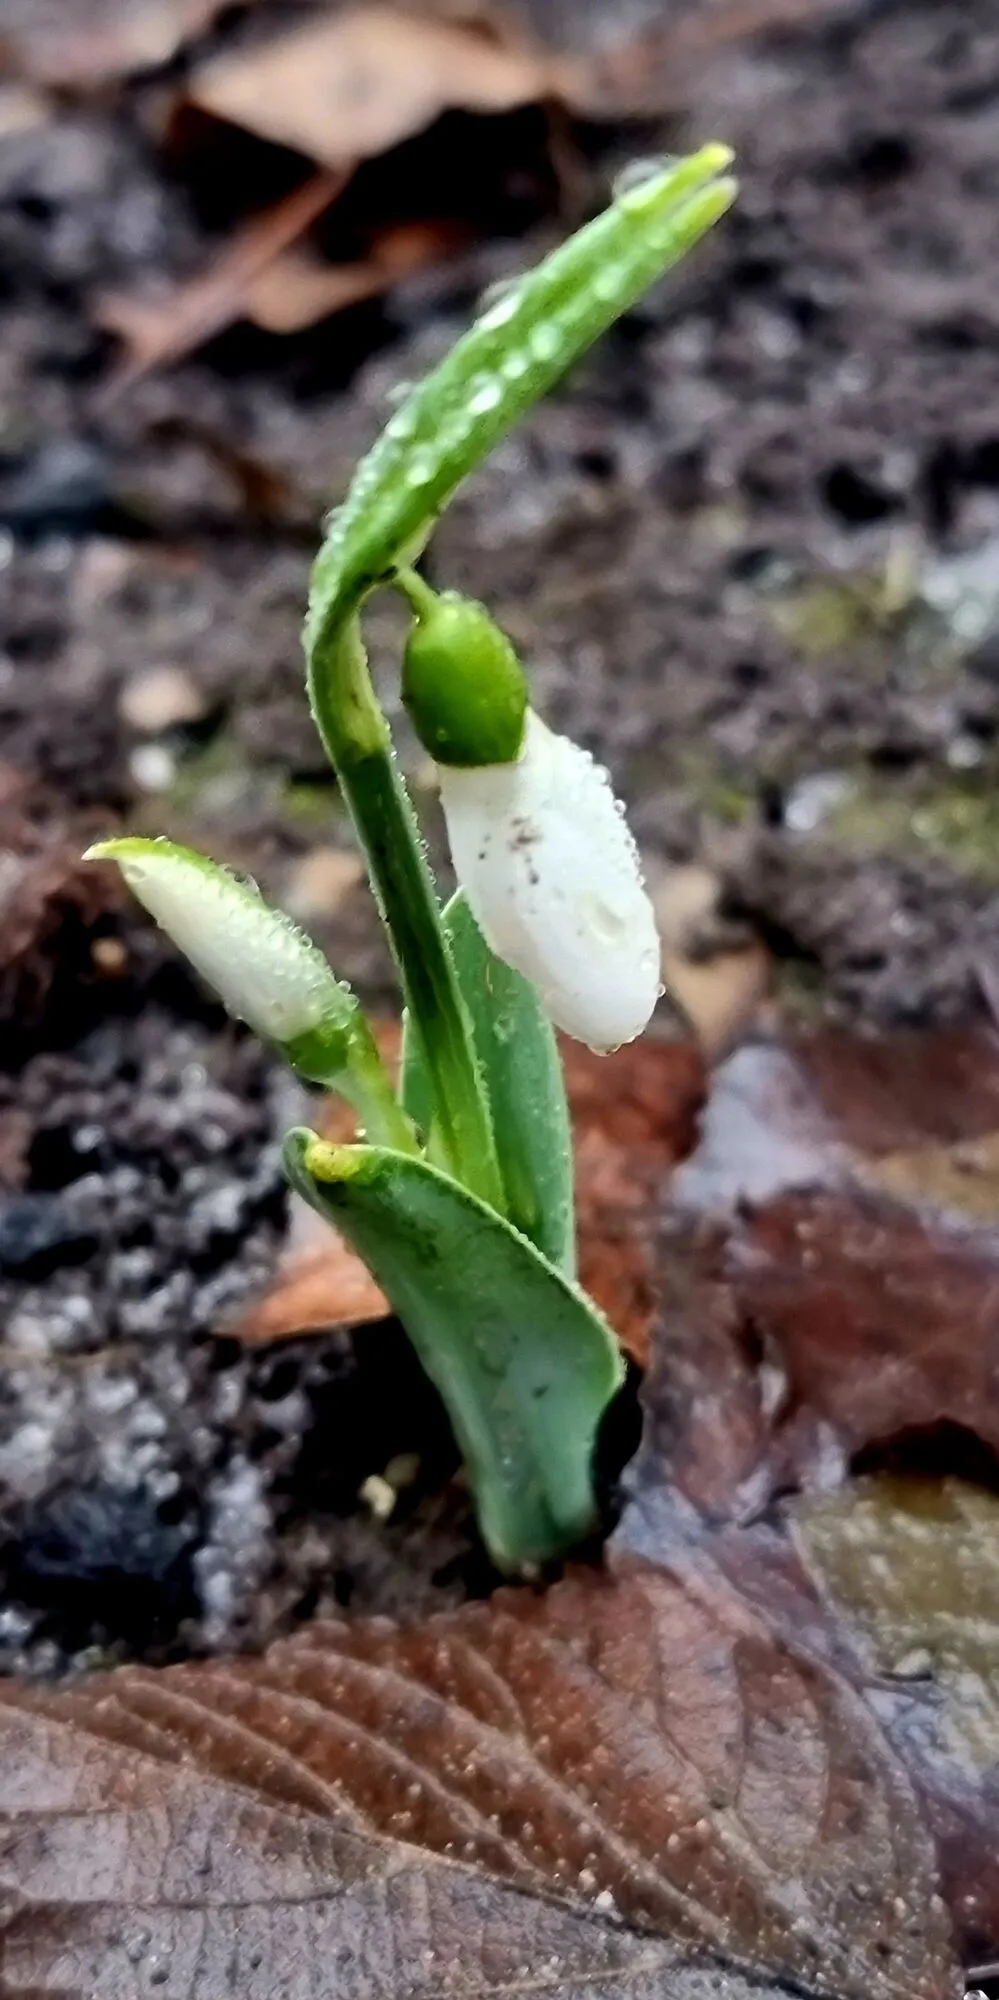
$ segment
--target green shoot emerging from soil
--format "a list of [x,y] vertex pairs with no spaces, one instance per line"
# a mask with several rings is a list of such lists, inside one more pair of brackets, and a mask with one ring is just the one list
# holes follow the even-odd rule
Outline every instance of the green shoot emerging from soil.
[[[406,1024],[401,1079],[394,1088],[357,1002],[312,943],[244,881],[174,843],[127,837],[101,842],[90,854],[116,860],[136,894],[238,1017],[281,1050],[304,1078],[342,1094],[358,1111],[362,1141],[333,1147],[306,1129],[289,1134],[285,1160],[292,1184],[353,1243],[394,1305],[447,1407],[466,1464],[484,1540],[501,1568],[527,1570],[571,1545],[595,1525],[592,1455],[599,1422],[622,1377],[614,1334],[576,1284],[570,1130],[554,1026],[606,1051],[642,1032],[658,996],[659,946],[635,851],[605,771],[534,713],[521,663],[482,605],[434,590],[411,568],[446,502],[499,438],[613,320],[696,243],[734,199],[728,149],[715,145],[630,175],[610,208],[492,302],[434,373],[395,412],[332,519],[315,569],[306,629],[309,693],[317,726],[354,821],[401,978]],[[359,618],[366,598],[383,585],[401,592],[413,615],[402,671],[403,697],[419,738],[435,760],[459,893],[442,909],[367,666]]]

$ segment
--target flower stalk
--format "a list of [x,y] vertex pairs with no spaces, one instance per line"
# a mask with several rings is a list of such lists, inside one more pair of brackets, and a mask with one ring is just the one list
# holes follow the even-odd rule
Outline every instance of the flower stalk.
[[313,715],[362,845],[376,902],[387,930],[400,975],[411,1031],[418,1043],[432,1091],[434,1137],[441,1161],[459,1181],[494,1206],[502,1205],[501,1182],[488,1106],[477,1065],[468,1011],[460,991],[441,922],[440,908],[413,811],[396,759],[388,727],[372,687],[356,612],[334,632],[322,635],[309,657],[308,682]]

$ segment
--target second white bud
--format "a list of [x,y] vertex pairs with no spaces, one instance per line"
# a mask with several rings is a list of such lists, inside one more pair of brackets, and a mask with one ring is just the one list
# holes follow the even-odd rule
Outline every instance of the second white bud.
[[644,887],[637,849],[606,773],[583,748],[550,730],[533,711],[528,712],[520,754],[513,762],[468,768],[442,764],[438,774],[454,869],[491,950],[535,984],[550,1018],[570,1035],[597,1050],[608,1051],[635,1038],[648,1023],[660,990],[660,943],[653,909]]

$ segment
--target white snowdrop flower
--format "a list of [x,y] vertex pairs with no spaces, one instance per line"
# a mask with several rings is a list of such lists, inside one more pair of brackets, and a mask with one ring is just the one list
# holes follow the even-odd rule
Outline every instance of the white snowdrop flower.
[[336,980],[319,948],[284,914],[267,905],[253,882],[242,880],[194,851],[167,840],[124,837],[95,844],[86,858],[115,860],[133,893],[219,996],[228,1012],[271,1041],[287,1045],[319,1029],[345,1028],[357,1006],[350,990]]
[[551,1019],[571,1036],[602,1052],[634,1039],[648,1023],[660,990],[660,944],[653,910],[643,884],[637,850],[606,772],[578,745],[551,730],[530,710],[517,760],[478,767],[439,766],[440,790],[455,871],[490,949],[534,984]]

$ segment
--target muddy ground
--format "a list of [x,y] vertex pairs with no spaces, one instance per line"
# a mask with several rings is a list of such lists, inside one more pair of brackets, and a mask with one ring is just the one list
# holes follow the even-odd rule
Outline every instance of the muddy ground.
[[[372,1002],[390,1005],[392,983],[303,701],[298,634],[317,519],[382,421],[394,385],[423,371],[465,322],[478,290],[539,252],[557,232],[541,114],[477,123],[452,113],[431,138],[433,173],[476,174],[496,233],[448,268],[292,341],[234,328],[196,356],[107,399],[110,342],[94,325],[94,296],[203,263],[219,216],[192,182],[161,171],[139,85],[119,101],[64,111],[0,142],[0,555],[5,1050],[0,1081],[1,1663],[19,1672],[260,1641],[322,1604],[393,1608],[448,1601],[489,1581],[471,1538],[443,1424],[404,1349],[331,1336],[248,1355],[224,1329],[271,1269],[285,1222],[277,1137],[300,1110],[293,1086],[215,1011],[107,885],[87,887],[69,861],[87,830],[123,823],[186,835],[253,871],[303,917]],[[432,545],[429,573],[487,599],[526,653],[545,712],[601,753],[629,798],[654,877],[669,858],[704,858],[723,878],[727,921],[763,933],[789,1003],[878,1028],[969,1013],[999,947],[999,228],[999,23],[990,0],[903,0],[721,50],[695,80],[686,114],[636,132],[576,133],[592,202],[627,155],[725,136],[739,148],[742,202],[688,273],[635,310],[458,498]],[[387,1530],[355,1508],[362,1479],[416,1450],[422,1469]],[[372,617],[372,646],[392,702],[393,607]],[[419,141],[376,170],[405,184],[428,165]]]

